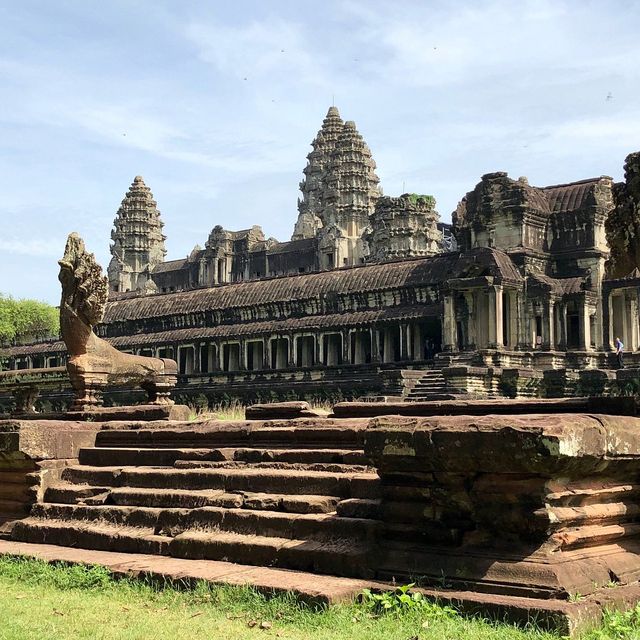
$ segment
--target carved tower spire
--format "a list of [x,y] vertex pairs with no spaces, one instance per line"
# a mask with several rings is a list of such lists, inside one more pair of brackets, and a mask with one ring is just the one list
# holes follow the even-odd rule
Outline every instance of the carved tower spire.
[[327,234],[342,238],[341,245],[334,254],[334,266],[357,264],[363,261],[367,250],[361,239],[369,224],[369,217],[374,212],[376,203],[382,194],[379,185],[379,179],[375,172],[376,165],[369,148],[358,131],[353,121],[346,121],[331,156],[324,181],[323,200],[323,210],[320,217]]
[[315,237],[322,224],[320,218],[323,208],[323,194],[325,173],[329,164],[331,155],[342,132],[344,123],[336,106],[331,106],[328,111],[321,128],[311,144],[312,150],[307,157],[308,162],[303,171],[305,176],[299,185],[303,196],[298,201],[299,216],[294,229],[292,240]]
[[166,254],[164,242],[166,238],[162,232],[164,224],[151,191],[141,176],[136,176],[123,200],[114,220],[114,228],[111,233],[112,243],[110,250],[112,257],[108,268],[109,290],[115,292],[138,291],[152,292],[156,289],[150,275],[154,267],[163,261]]

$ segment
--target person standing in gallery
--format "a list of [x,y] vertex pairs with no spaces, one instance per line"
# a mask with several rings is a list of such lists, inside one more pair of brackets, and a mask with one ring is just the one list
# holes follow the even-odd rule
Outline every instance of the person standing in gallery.
[[616,336],[615,343],[615,351],[617,360],[618,368],[624,368],[623,359],[624,345],[620,338]]

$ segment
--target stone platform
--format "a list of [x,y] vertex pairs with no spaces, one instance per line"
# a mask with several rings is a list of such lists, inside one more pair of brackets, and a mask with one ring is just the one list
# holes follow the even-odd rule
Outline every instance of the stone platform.
[[[27,518],[8,513],[3,535],[14,543],[87,549],[94,551],[162,556],[165,560],[224,562],[372,582],[417,582],[433,597],[453,601],[468,610],[498,611],[520,620],[525,612],[547,612],[548,621],[568,632],[598,618],[603,603],[635,604],[640,593],[640,419],[632,416],[591,413],[540,413],[505,415],[396,416],[185,422],[104,422],[0,421],[5,460],[19,462],[21,471],[7,470],[12,488],[38,477],[26,494],[33,504]],[[487,406],[465,403],[471,414]],[[563,401],[556,406],[559,412],[568,410]],[[586,603],[570,601],[579,593]],[[53,466],[45,474],[42,464]]]
[[[355,579],[208,560],[191,560],[161,557],[156,555],[75,549],[53,545],[24,543],[0,540],[0,556],[31,558],[54,564],[103,566],[114,575],[156,580],[161,584],[194,584],[199,581],[220,585],[249,586],[266,595],[292,593],[302,602],[315,606],[336,604],[356,600],[365,588],[379,592],[394,590],[396,585],[387,582]],[[640,586],[634,585],[615,589],[605,589],[596,594],[574,602],[505,596],[447,589],[417,589],[432,601],[455,607],[465,615],[478,615],[499,621],[507,620],[526,625],[534,620],[539,628],[553,630],[565,635],[573,635],[599,624],[604,609],[628,609],[640,600]]]

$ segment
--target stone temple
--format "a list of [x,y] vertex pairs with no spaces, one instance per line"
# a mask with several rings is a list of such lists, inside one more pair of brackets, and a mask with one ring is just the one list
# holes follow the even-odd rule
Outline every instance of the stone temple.
[[[108,270],[110,299],[97,333],[123,352],[176,359],[179,367],[178,393],[184,401],[198,396],[212,402],[230,398],[249,400],[315,396],[398,396],[411,401],[464,393],[482,396],[562,396],[609,393],[633,382],[639,357],[640,227],[640,152],[627,156],[623,183],[606,176],[541,187],[502,172],[487,173],[460,201],[449,225],[440,222],[434,196],[413,194],[383,196],[371,151],[352,121],[343,121],[337,109],[331,106],[314,140],[305,165],[291,241],[282,242],[266,237],[259,226],[234,232],[215,225],[206,240],[185,258],[167,261],[163,223],[151,191],[140,175],[134,179],[116,215]],[[54,367],[65,362],[64,343],[54,342],[8,348],[5,363],[11,369]],[[626,369],[617,370],[613,347],[616,336],[624,341]]]

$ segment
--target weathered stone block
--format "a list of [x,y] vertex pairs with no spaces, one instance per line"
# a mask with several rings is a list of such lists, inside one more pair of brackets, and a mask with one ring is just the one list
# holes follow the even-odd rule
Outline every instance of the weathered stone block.
[[365,437],[365,451],[379,470],[383,486],[380,515],[386,523],[386,544],[382,545],[381,575],[410,578],[421,577],[426,584],[445,580],[452,585],[506,595],[565,597],[572,593],[590,594],[611,580],[626,584],[635,581],[640,573],[640,532],[638,498],[640,494],[640,419],[633,417],[572,414],[561,416],[540,414],[523,416],[447,416],[427,418],[383,417],[373,418]]

